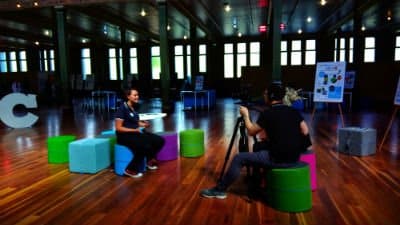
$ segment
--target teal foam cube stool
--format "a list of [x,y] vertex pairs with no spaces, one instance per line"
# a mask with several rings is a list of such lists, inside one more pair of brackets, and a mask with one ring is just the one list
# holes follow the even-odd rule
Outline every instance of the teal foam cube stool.
[[48,137],[47,141],[48,157],[48,162],[57,164],[58,163],[67,163],[69,160],[68,149],[69,143],[75,140],[76,140],[76,136],[72,135],[58,135],[60,136],[56,136]]
[[310,210],[312,206],[312,195],[310,179],[310,169],[308,164],[303,162],[299,162],[298,166],[287,168],[277,168],[271,169],[266,171],[266,192],[267,202],[271,207],[280,211],[289,212],[300,212]]
[[198,157],[203,155],[205,150],[204,137],[204,131],[200,129],[190,129],[188,130],[180,131],[179,136],[180,152],[182,157]]
[[84,173],[96,173],[110,166],[111,162],[110,155],[110,144],[108,139],[92,138],[87,138],[78,140],[69,143],[69,169],[71,172]]
[[[115,156],[114,161],[114,172],[118,175],[123,176],[126,168],[132,159],[133,159],[134,155],[129,149],[128,147],[119,144],[115,144],[115,148],[114,152]],[[144,172],[146,168],[146,158],[145,158],[140,166],[140,172]]]
[[95,137],[96,138],[101,138],[108,139],[110,144],[110,153],[111,163],[115,162],[114,161],[114,152],[116,141],[116,136],[115,134],[105,133],[106,134],[101,134]]
[[114,130],[105,130],[101,132],[101,135],[115,135],[116,133],[116,131]]

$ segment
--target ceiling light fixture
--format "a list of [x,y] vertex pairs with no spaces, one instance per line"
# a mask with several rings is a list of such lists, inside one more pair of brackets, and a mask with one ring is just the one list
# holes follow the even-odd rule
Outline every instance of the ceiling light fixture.
[[298,29],[298,34],[302,34],[303,30],[302,32],[302,29]]
[[228,12],[231,10],[230,4],[228,2],[224,2],[224,9],[227,13]]
[[17,8],[21,8],[23,6],[19,3],[17,3],[16,6]]
[[280,27],[279,25],[281,31],[285,30],[286,26],[284,23],[280,23]]
[[34,3],[33,1],[33,5],[36,7],[40,5],[39,4],[36,0]]
[[388,10],[387,13],[387,20],[390,21],[392,19],[391,14],[392,14],[390,10]]
[[168,32],[171,28],[169,24],[168,23],[167,27]]
[[363,25],[361,28],[362,31],[365,31],[366,29],[367,28]]
[[143,17],[147,15],[146,11],[142,8],[141,12],[140,13],[141,16]]
[[237,35],[239,36],[237,37],[242,37],[242,33],[240,32],[239,31]]
[[320,3],[323,7],[327,2],[326,0],[321,0]]
[[311,17],[307,17],[307,22],[310,23],[312,22],[312,18]]

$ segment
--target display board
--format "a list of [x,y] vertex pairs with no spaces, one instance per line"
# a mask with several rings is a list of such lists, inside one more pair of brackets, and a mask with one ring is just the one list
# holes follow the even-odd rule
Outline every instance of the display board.
[[343,101],[343,96],[345,79],[346,63],[344,62],[319,62],[317,64],[315,77],[314,90],[314,102],[335,102],[339,103]]
[[199,75],[195,77],[195,88],[193,88],[197,91],[203,90],[204,86],[204,76]]
[[355,71],[346,71],[345,75],[344,86],[345,89],[352,89],[354,88],[355,78],[356,74]]
[[396,92],[394,100],[394,104],[398,106],[400,106],[400,75],[398,80]]

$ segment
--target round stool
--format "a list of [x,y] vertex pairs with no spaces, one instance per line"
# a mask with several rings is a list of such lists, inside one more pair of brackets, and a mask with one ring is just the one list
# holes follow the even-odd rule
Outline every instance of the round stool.
[[[128,147],[122,145],[116,144],[114,146],[115,150],[114,151],[114,171],[116,174],[121,176],[124,175],[124,172],[126,168],[134,156],[133,154]],[[146,159],[144,159],[142,165],[140,165],[142,171],[145,171],[146,163]]]
[[161,133],[156,133],[159,135],[163,137],[165,141],[165,143],[163,147],[157,155],[156,158],[157,160],[162,161],[174,160],[178,158],[178,146],[177,142],[178,140],[177,133],[175,132],[165,132]]
[[200,129],[188,129],[190,130],[181,131],[179,134],[180,150],[181,156],[186,157],[195,157],[202,156],[204,153],[204,131]]
[[304,162],[308,164],[310,168],[310,172],[311,186],[312,191],[316,190],[317,186],[317,182],[316,165],[316,156],[314,151],[310,150],[308,150],[300,155],[300,161]]
[[310,183],[310,172],[308,164],[301,162],[296,166],[288,168],[277,168],[271,169],[266,171],[266,195],[268,204],[273,208],[281,211],[290,212],[297,212],[306,211],[311,209],[312,203],[312,195]]
[[48,162],[51,163],[65,163],[69,162],[69,150],[68,152],[69,147],[69,143],[75,140],[76,140],[76,136],[72,135],[59,135],[61,136],[57,136],[49,137],[47,140],[48,158]]

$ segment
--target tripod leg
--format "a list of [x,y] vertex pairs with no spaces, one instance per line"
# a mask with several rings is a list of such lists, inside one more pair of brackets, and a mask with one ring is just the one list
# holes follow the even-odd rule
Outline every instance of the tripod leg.
[[239,117],[235,125],[234,132],[231,138],[230,142],[225,158],[221,173],[220,174],[219,181],[221,180],[224,174],[226,167],[227,163],[229,160],[230,155],[233,145],[235,138],[236,137],[240,122],[241,122],[242,118],[243,117]]

